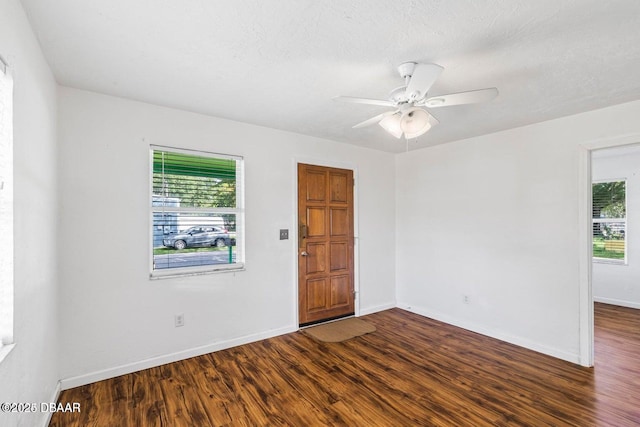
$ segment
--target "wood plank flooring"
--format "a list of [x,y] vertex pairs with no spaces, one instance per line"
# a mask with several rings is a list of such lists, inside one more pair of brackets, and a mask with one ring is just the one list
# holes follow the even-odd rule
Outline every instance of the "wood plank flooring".
[[300,332],[290,334],[126,375],[65,391],[60,396],[60,403],[80,402],[81,413],[55,413],[50,426],[309,426],[566,426],[640,426],[640,311],[596,303],[596,367],[592,369],[582,367],[397,309],[377,313],[361,318],[377,326],[377,331],[342,343],[319,343]]

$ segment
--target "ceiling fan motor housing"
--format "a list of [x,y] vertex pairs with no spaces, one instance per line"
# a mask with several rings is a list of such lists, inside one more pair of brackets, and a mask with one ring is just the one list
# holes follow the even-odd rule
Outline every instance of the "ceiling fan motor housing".
[[397,103],[395,104],[400,104],[404,102],[407,102],[406,95],[406,86],[402,86],[397,88],[390,92],[388,99],[391,101]]

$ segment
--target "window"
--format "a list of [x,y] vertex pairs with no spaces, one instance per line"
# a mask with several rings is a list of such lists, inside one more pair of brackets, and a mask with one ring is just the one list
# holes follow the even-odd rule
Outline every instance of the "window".
[[626,263],[626,180],[617,180],[615,181],[592,183],[593,252],[594,261]]
[[13,216],[13,120],[12,116],[13,102],[13,83],[4,61],[0,57],[0,233],[3,237],[3,248],[0,252],[0,361],[7,352],[13,342]]
[[153,146],[151,152],[152,193],[150,203],[151,209],[152,277],[182,274],[193,274],[216,271],[235,270],[243,268],[243,223],[244,219],[242,189],[243,162],[241,157]]

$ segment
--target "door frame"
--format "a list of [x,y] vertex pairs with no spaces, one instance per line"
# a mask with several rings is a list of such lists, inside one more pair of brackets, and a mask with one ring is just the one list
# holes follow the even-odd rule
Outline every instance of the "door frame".
[[595,344],[594,337],[594,308],[592,278],[592,226],[591,209],[592,197],[591,186],[592,182],[591,169],[591,154],[594,150],[639,144],[640,140],[640,133],[633,133],[612,137],[596,139],[579,144],[578,187],[578,222],[580,226],[579,245],[579,350],[580,363],[582,366],[593,367],[595,362],[594,351]]
[[359,257],[359,200],[358,196],[359,180],[357,167],[353,163],[312,157],[301,157],[294,157],[292,168],[293,179],[292,198],[293,224],[291,228],[293,237],[291,243],[293,244],[292,259],[294,280],[293,287],[293,295],[295,319],[295,325],[299,330],[299,304],[298,300],[299,288],[299,262],[298,249],[299,245],[298,226],[299,222],[298,211],[298,164],[302,163],[315,166],[335,168],[350,170],[353,172],[353,222],[354,244],[353,248],[354,272],[354,314],[357,318],[360,314]]

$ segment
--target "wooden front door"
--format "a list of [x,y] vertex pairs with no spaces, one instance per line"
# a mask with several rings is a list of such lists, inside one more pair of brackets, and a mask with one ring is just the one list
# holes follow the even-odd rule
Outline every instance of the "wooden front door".
[[298,164],[298,177],[299,259],[298,265],[299,275],[299,323],[302,325],[354,314],[354,249],[353,204],[353,171],[302,164]]

